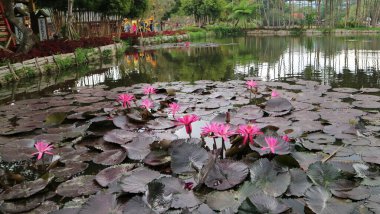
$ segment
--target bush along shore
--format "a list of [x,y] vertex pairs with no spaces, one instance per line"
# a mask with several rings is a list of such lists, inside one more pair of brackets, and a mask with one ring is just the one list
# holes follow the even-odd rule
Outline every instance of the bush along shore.
[[123,43],[115,43],[93,48],[77,48],[74,52],[54,55],[42,57],[37,57],[19,62],[14,63],[3,61],[4,65],[0,67],[0,85],[2,85],[25,78],[29,78],[44,74],[58,71],[65,70],[72,67],[101,60],[103,61],[111,58],[115,56],[122,55],[126,49],[126,45]]

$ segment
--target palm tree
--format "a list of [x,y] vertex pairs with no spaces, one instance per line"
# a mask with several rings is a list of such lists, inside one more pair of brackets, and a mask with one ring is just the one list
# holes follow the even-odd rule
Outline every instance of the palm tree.
[[231,20],[235,20],[236,21],[234,25],[237,26],[240,21],[244,22],[245,29],[247,27],[247,23],[257,12],[260,6],[259,4],[255,3],[250,3],[249,0],[242,0],[236,5],[233,4],[233,2],[228,5],[227,8],[231,10],[231,13],[228,18]]

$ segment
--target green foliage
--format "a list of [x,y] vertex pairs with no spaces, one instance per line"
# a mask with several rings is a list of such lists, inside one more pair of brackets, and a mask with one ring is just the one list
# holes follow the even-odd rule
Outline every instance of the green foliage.
[[181,0],[181,8],[183,12],[187,15],[194,15],[195,19],[199,22],[201,21],[205,22],[206,18],[211,18],[209,19],[215,20],[219,18],[223,10],[225,5],[225,1],[223,0]]
[[125,52],[129,46],[128,44],[124,42],[121,47],[116,49],[116,57],[120,58],[121,57],[125,55]]
[[55,69],[55,65],[53,64],[47,64],[45,65],[44,66],[44,70],[48,73],[50,73],[54,71]]
[[207,27],[207,29],[212,31],[218,36],[239,36],[244,35],[245,31],[240,27],[234,27],[219,25],[215,25],[217,26],[211,26]]
[[102,51],[101,55],[103,59],[110,59],[112,55],[112,50],[108,49],[107,49],[103,51]]
[[64,70],[67,69],[73,65],[73,59],[70,57],[63,58],[61,57],[55,57],[55,61],[57,65],[60,70]]
[[298,36],[303,34],[305,30],[302,28],[292,28],[290,31],[291,35],[297,35]]
[[229,20],[235,21],[235,26],[237,26],[239,22],[243,22],[245,27],[249,21],[253,19],[258,18],[259,11],[262,6],[260,3],[253,2],[249,0],[242,0],[237,4],[234,2],[229,3],[226,8],[228,10],[230,14],[228,17]]
[[7,59],[1,59],[0,62],[0,67],[3,66],[9,65],[7,64],[11,62]]
[[87,57],[89,53],[90,53],[92,49],[81,48],[77,48],[75,51],[76,60],[77,64],[82,64],[87,62]]
[[24,77],[31,78],[36,76],[36,72],[35,69],[34,69],[30,67],[24,67],[15,71],[16,75],[20,77]]
[[7,73],[4,77],[4,78],[6,82],[10,82],[13,81],[13,74],[9,73]]

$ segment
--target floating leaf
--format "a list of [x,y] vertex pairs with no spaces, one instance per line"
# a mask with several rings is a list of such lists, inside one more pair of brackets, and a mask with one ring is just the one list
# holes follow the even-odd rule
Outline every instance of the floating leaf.
[[126,158],[127,154],[128,153],[124,150],[122,149],[119,149],[115,150],[111,150],[105,151],[96,156],[95,157],[93,160],[94,163],[104,165],[114,165],[122,163],[125,158]]
[[304,214],[305,212],[305,203],[303,199],[296,199],[288,198],[284,198],[280,200],[286,205],[291,208],[292,212],[292,213],[297,214]]
[[51,173],[57,178],[64,180],[68,179],[74,175],[84,171],[86,168],[87,170],[88,165],[87,163],[79,162],[66,162],[64,167],[57,167],[50,170],[50,174]]
[[171,166],[173,173],[179,174],[183,173],[187,173],[196,172],[196,169],[201,169],[202,167],[207,161],[209,157],[207,151],[198,145],[186,143],[174,144],[172,143],[173,145],[170,151],[171,157]]
[[52,178],[53,177],[49,177],[48,179],[39,178],[39,179],[32,181],[24,182],[20,184],[15,185],[8,189],[4,191],[0,194],[0,199],[2,200],[6,200],[22,198],[26,198],[37,193],[38,192],[44,189],[48,185]]
[[146,188],[146,185],[153,180],[156,179],[162,175],[158,172],[154,171],[144,167],[140,167],[135,169],[124,174],[124,175],[121,179],[121,186],[124,192],[134,193],[138,193],[145,192]]
[[284,204],[280,201],[273,197],[267,195],[262,192],[257,192],[252,195],[248,197],[248,198],[255,207],[259,213],[274,213],[272,214],[282,213],[289,209],[289,207]]
[[337,197],[342,198],[348,198],[354,200],[363,200],[368,198],[369,196],[370,198],[370,190],[368,187],[360,186],[347,191],[343,191],[331,190],[332,194]]
[[65,112],[55,112],[53,113],[48,115],[45,119],[45,126],[55,126],[61,124],[65,119],[67,115],[67,113]]
[[287,170],[280,167],[271,162],[267,159],[260,159],[254,163],[250,168],[251,176],[251,182],[255,184],[266,194],[275,197],[282,195],[287,189],[290,183],[291,176]]
[[295,168],[289,170],[291,177],[291,182],[288,189],[289,195],[292,195],[300,197],[305,193],[306,189],[308,189],[312,184],[307,180],[307,176],[305,172],[300,169]]
[[151,151],[144,159],[144,163],[151,166],[157,166],[165,164],[170,162],[171,160],[171,158],[168,152],[163,150],[153,150],[155,151]]
[[368,100],[364,100],[362,101],[355,101],[351,104],[354,105],[356,107],[366,109],[379,109],[380,107],[380,102],[372,101]]
[[176,126],[176,123],[175,125],[174,121],[164,118],[161,118],[161,117],[154,120],[149,121],[147,125],[148,128],[156,130],[163,130],[172,128]]
[[351,212],[354,208],[354,204],[352,203],[348,203],[344,201],[333,198],[332,197],[330,192],[322,187],[318,186],[311,186],[305,193],[305,200],[308,206],[313,212],[321,214],[332,214],[330,213],[342,214],[351,213]]
[[138,133],[120,129],[115,129],[109,132],[103,137],[105,141],[114,143],[118,144],[122,144],[120,145],[127,143],[131,141],[136,137],[137,137]]
[[205,181],[205,183],[208,187],[219,190],[225,190],[231,188],[244,181],[248,174],[248,167],[243,163],[235,161],[229,160],[218,160],[213,166],[209,172]]
[[60,184],[57,188],[56,192],[58,193],[56,194],[66,197],[75,197],[85,195],[89,195],[93,194],[97,192],[101,189],[99,185],[94,180],[95,176],[89,175],[85,175],[83,176],[79,176]]
[[303,170],[307,170],[309,167],[309,165],[314,163],[323,159],[323,156],[317,153],[317,154],[312,153],[300,152],[294,152],[290,154],[297,160],[297,161]]
[[260,108],[254,105],[246,105],[248,106],[244,106],[239,109],[235,117],[240,118],[247,120],[255,120],[263,117],[264,113]]
[[258,135],[255,139],[256,144],[260,146],[260,148],[256,147],[255,144],[251,144],[249,145],[251,149],[257,152],[261,155],[269,154],[272,152],[269,148],[264,150],[262,148],[268,147],[268,145],[265,139],[270,137],[275,139],[276,141],[277,139],[277,144],[275,145],[274,152],[275,154],[282,155],[289,154],[290,152],[290,146],[289,142],[284,141],[281,137],[277,137],[261,135]]
[[311,164],[308,169],[307,174],[314,184],[319,185],[326,187],[337,180],[341,175],[339,170],[332,165],[328,163],[317,162],[312,164]]
[[152,137],[144,137],[141,136],[134,138],[131,143],[125,144],[121,146],[126,149],[127,153],[129,159],[136,160],[143,160],[150,152],[150,145],[154,142],[154,138]]
[[121,164],[123,165],[118,165],[109,167],[100,171],[96,176],[95,179],[101,186],[105,187],[122,177],[122,175],[131,170],[136,165],[132,164]]
[[155,214],[155,212],[153,212],[143,200],[141,196],[135,196],[129,200],[124,206],[123,214]]
[[292,104],[286,99],[284,98],[273,98],[269,100],[268,100],[265,107],[264,111],[273,116],[281,116],[289,113],[293,108]]
[[117,213],[121,212],[120,208],[121,207],[117,205],[116,195],[110,194],[104,194],[103,193],[90,197],[88,201],[83,205],[79,212],[79,214],[98,214],[113,213]]

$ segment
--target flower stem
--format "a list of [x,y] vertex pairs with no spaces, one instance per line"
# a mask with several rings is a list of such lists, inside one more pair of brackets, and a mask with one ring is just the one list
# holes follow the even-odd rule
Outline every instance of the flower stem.
[[217,139],[213,138],[214,143],[213,144],[213,150],[215,150],[216,152],[217,147],[216,140]]

